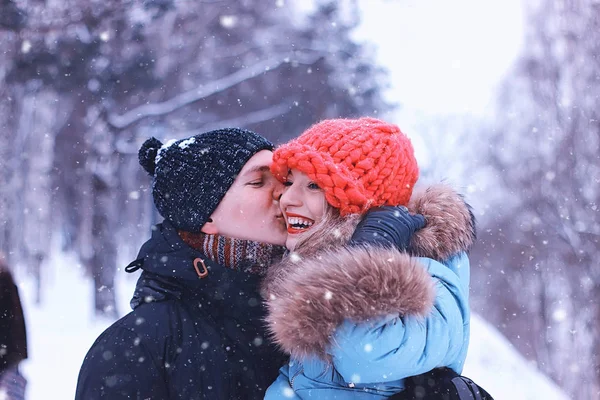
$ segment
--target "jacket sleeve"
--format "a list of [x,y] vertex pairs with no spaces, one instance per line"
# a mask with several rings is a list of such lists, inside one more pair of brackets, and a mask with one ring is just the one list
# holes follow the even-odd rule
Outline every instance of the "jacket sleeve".
[[434,281],[419,259],[395,249],[369,245],[351,247],[339,247],[300,260],[297,265],[290,265],[284,278],[273,280],[266,297],[268,310],[267,321],[275,343],[294,358],[303,360],[314,356],[330,361],[330,357],[327,353],[336,329],[347,319],[359,322],[368,321],[391,314],[402,315],[427,316],[433,307],[435,292]]
[[435,281],[436,295],[433,308],[429,315],[425,317],[391,315],[367,322],[357,324],[347,319],[336,331],[330,349],[334,366],[347,382],[362,383],[394,381],[426,372],[436,367],[447,366],[461,373],[468,345],[470,317],[468,303],[469,262],[466,254],[462,253],[449,261],[445,265],[433,260],[424,258],[420,259]]
[[136,334],[129,330],[113,325],[102,334],[91,347],[85,358],[79,374],[75,399],[80,400],[110,399],[115,400],[126,399],[169,398],[168,390],[156,359]]

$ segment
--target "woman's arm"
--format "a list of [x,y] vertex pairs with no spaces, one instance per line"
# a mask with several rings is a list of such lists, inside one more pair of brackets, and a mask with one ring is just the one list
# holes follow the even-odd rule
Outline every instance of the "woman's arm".
[[339,248],[299,262],[302,266],[292,271],[278,284],[274,293],[270,293],[267,298],[268,315],[266,319],[274,339],[280,347],[294,358],[303,359],[309,356],[316,356],[324,359],[328,358],[327,350],[330,346],[334,332],[347,318],[358,322],[393,314],[427,316],[433,306],[434,294],[434,281],[418,259],[393,249],[365,245],[349,248]]
[[469,260],[464,252],[445,265],[430,259],[419,259],[435,281],[436,295],[433,310],[424,318],[409,316],[390,315],[361,323],[357,323],[347,320],[339,326],[333,337],[329,353],[336,369],[348,382],[361,383],[392,381],[423,373],[440,366],[447,366],[461,373],[468,345],[470,317],[468,303]]

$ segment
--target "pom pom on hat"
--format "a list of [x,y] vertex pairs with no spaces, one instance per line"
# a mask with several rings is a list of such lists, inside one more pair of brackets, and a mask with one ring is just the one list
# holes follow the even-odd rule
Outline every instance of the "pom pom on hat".
[[153,177],[155,171],[156,165],[156,157],[159,150],[162,146],[162,143],[157,139],[153,137],[144,142],[140,149],[138,153],[138,157],[140,165]]
[[418,177],[418,167],[410,139],[397,126],[374,118],[365,117],[357,119],[333,119],[321,121],[308,129],[297,138],[275,150],[271,170],[279,181],[285,181],[289,170],[296,169],[306,174],[324,190],[326,200],[333,207],[339,209],[342,216],[349,214],[362,213],[370,208],[385,205],[407,205]]

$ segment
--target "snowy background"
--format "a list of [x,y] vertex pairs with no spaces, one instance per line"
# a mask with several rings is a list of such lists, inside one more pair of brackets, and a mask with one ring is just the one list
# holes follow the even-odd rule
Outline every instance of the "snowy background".
[[125,274],[121,268],[132,259],[157,218],[151,202],[148,178],[137,163],[137,148],[150,135],[164,140],[231,125],[251,128],[278,143],[292,138],[318,119],[345,116],[374,115],[396,123],[413,139],[423,182],[448,181],[465,193],[478,219],[479,239],[472,253],[472,339],[465,372],[498,399],[600,399],[600,321],[600,216],[600,8],[596,0],[301,0],[190,2],[186,0],[151,0],[140,2],[63,0],[42,2],[18,0],[0,2],[0,217],[0,250],[7,255],[23,294],[31,354],[23,367],[29,381],[28,400],[72,398],[82,358],[98,334],[127,311],[136,276]]

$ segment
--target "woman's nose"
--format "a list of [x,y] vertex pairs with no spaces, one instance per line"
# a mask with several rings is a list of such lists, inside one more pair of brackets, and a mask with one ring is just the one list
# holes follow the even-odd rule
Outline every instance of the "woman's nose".
[[284,187],[281,195],[279,200],[281,209],[285,210],[286,207],[293,206],[297,206],[301,205],[301,202],[297,192],[297,188],[293,184],[290,186]]

